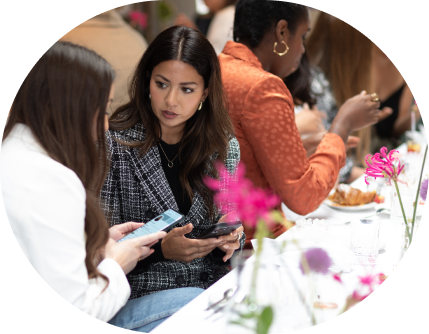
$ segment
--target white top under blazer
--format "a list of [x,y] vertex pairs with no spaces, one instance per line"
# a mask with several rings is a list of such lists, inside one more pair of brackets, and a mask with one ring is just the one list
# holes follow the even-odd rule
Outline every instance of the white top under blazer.
[[17,124],[2,144],[0,168],[2,191],[6,212],[13,231],[23,252],[36,270],[49,285],[65,299],[84,312],[104,321],[109,321],[127,301],[130,294],[130,286],[122,269],[117,262],[111,259],[104,259],[98,266],[99,271],[109,278],[109,285],[105,291],[106,282],[102,279],[89,279],[85,263],[86,252],[84,227],[86,194],[83,184],[73,171],[49,157],[42,147],[35,139],[30,129],[22,124]]

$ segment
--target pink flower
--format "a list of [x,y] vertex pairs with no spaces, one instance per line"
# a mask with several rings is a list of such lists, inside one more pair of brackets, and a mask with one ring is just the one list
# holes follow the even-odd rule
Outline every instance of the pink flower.
[[332,276],[334,280],[338,281],[339,283],[343,283],[342,282],[341,278],[339,274],[333,274]]
[[354,291],[352,295],[352,299],[356,300],[357,301],[361,301],[363,300],[370,295],[370,293],[363,295],[360,294],[356,291]]
[[356,289],[352,294],[347,297],[346,302],[345,309],[346,311],[363,300],[370,295],[368,294],[360,294]]
[[147,26],[147,16],[149,16],[145,13],[137,10],[132,10],[134,11],[130,11],[128,15],[132,25],[133,24],[134,24],[138,26],[142,29],[145,29]]
[[[387,154],[387,147],[382,147],[379,153],[374,154],[373,156],[369,155],[366,156],[366,162],[368,166],[365,172],[365,180],[366,184],[370,184],[367,180],[368,177],[372,177],[377,178],[377,177],[384,178],[388,178],[387,182],[390,186],[392,180],[395,181],[399,181],[398,177],[404,167],[399,161],[399,160],[395,155],[398,151],[392,150]],[[394,163],[398,159],[398,167],[394,167]]]
[[259,220],[264,220],[268,224],[272,223],[270,215],[270,210],[280,203],[279,197],[267,191],[254,187],[251,181],[245,177],[245,167],[243,163],[238,164],[235,175],[229,174],[228,170],[222,164],[218,163],[215,166],[219,173],[219,181],[208,177],[205,178],[205,184],[211,189],[217,192],[214,198],[214,202],[221,213],[225,214],[231,211],[233,208],[240,220],[245,224],[254,228]]
[[368,287],[372,293],[373,290],[373,285],[378,284],[378,285],[382,283],[386,278],[387,276],[386,277],[383,273],[379,273],[373,275],[369,274],[365,276],[358,276],[359,279],[361,284]]

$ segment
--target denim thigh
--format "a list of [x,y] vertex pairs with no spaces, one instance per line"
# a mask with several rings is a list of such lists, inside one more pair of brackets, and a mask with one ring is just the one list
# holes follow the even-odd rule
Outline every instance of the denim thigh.
[[120,327],[141,332],[148,332],[192,300],[204,291],[204,289],[187,287],[188,288],[181,288],[166,290],[158,292],[138,298],[129,300],[126,305],[107,323]]

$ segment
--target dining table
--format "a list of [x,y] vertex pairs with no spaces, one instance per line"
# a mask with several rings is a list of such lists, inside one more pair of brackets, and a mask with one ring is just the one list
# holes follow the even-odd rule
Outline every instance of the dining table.
[[[398,264],[402,255],[404,227],[399,224],[392,223],[389,213],[390,205],[390,199],[391,187],[375,182],[368,186],[365,182],[363,175],[350,185],[365,192],[376,188],[379,194],[385,197],[385,202],[367,208],[347,211],[322,203],[315,211],[303,216],[296,214],[282,204],[282,209],[288,220],[296,222],[301,219],[322,219],[329,220],[330,224],[329,235],[321,240],[310,240],[310,245],[319,244],[323,246],[331,247],[329,254],[334,254],[334,262],[337,266],[332,266],[328,275],[320,275],[316,284],[318,291],[318,297],[337,306],[323,310],[317,310],[317,324],[329,320],[341,313],[347,298],[356,290],[360,283],[360,279],[366,275],[375,275],[382,274],[388,277]],[[294,226],[274,240],[264,240],[264,251],[268,251],[266,259],[276,264],[280,278],[274,283],[259,282],[270,292],[274,291],[277,299],[274,305],[274,320],[270,333],[290,332],[310,327],[314,325],[300,295],[297,291],[301,289],[305,293],[308,288],[308,279],[299,267],[299,258],[295,254],[297,250],[294,245],[301,244],[305,245],[309,240]],[[241,285],[238,270],[233,268],[230,272],[181,309],[155,328],[151,333],[173,333],[177,332],[196,333],[236,333],[230,327],[229,323],[231,315],[227,308],[214,308],[207,310],[208,307],[218,300],[222,299],[228,289],[233,289]],[[362,218],[375,216],[380,221],[379,240],[379,250],[376,265],[364,266],[356,264],[350,249],[351,237],[351,221]],[[407,146],[403,145],[397,149],[404,157],[407,153]],[[341,283],[332,278],[335,273],[341,277]],[[427,175],[426,167],[423,174]],[[288,250],[285,244],[292,248]]]

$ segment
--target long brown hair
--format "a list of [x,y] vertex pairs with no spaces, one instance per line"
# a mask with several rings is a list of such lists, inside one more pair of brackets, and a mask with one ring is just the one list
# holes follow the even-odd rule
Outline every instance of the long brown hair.
[[[114,71],[105,60],[94,52],[80,46],[65,42],[57,42],[42,56],[27,76],[15,97],[3,136],[3,142],[17,123],[22,123],[30,128],[34,136],[50,157],[74,171],[83,183],[86,191],[86,204],[85,231],[87,239],[85,264],[90,278],[99,276],[109,280],[96,269],[102,258],[101,250],[108,241],[108,224],[100,208],[99,201],[99,194],[108,170],[104,128],[105,110],[114,76]],[[94,142],[93,134],[94,118],[97,113],[97,143]]]
[[162,62],[172,60],[179,60],[194,67],[204,80],[205,88],[208,88],[208,95],[201,110],[197,111],[186,123],[179,150],[180,168],[180,182],[188,196],[193,200],[193,189],[202,195],[211,217],[213,213],[213,192],[205,186],[203,179],[206,170],[212,177],[217,177],[212,161],[213,155],[217,153],[217,159],[223,162],[227,159],[228,142],[234,134],[233,127],[227,112],[227,104],[223,89],[220,67],[215,51],[204,35],[194,29],[181,26],[175,26],[161,32],[150,45],[139,62],[134,74],[129,88],[130,102],[118,108],[110,118],[110,129],[115,130],[126,130],[141,122],[145,125],[146,135],[144,142],[126,143],[129,147],[139,148],[140,155],[144,155],[153,146],[157,145],[162,136],[160,124],[151,107],[149,96],[150,79],[154,68]]
[[[326,13],[321,12],[311,34],[308,39],[306,50],[312,63],[319,67],[322,70],[329,81],[336,101],[337,107],[339,107],[348,99],[364,90],[369,93],[372,92],[371,75],[371,62],[372,42],[365,36],[353,27],[341,20]],[[364,164],[364,156],[369,153],[370,141],[370,127],[358,131],[357,135],[361,138],[359,145],[356,150],[356,157],[359,162]]]

